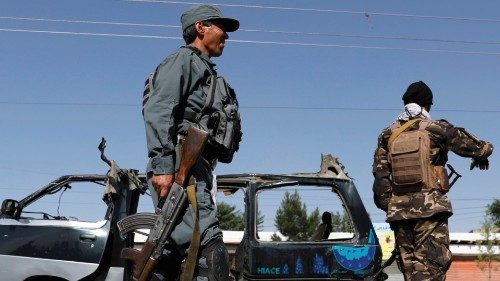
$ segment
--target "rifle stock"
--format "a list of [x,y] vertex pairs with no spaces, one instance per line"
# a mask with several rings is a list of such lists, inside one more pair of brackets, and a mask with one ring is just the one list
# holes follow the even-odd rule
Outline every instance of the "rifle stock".
[[189,179],[189,174],[191,169],[200,157],[206,143],[208,139],[208,133],[201,130],[193,127],[189,127],[187,134],[183,142],[182,147],[181,156],[181,160],[178,172],[176,173],[175,180],[176,183],[183,187],[187,186]]
[[[182,145],[181,158],[178,172],[176,173],[174,185],[170,191],[158,215],[153,228],[150,232],[147,240],[141,251],[129,248],[122,248],[121,257],[133,263],[133,279],[140,281],[148,281],[152,271],[157,263],[157,259],[161,254],[168,238],[173,230],[175,224],[181,214],[182,207],[187,203],[187,196],[183,189],[188,185],[191,170],[201,155],[208,139],[208,133],[190,126]],[[128,217],[122,219],[126,221]]]

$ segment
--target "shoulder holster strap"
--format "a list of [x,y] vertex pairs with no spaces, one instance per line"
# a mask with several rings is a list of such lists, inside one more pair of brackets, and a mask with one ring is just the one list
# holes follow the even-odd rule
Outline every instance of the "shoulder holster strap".
[[184,281],[192,281],[197,262],[198,253],[200,244],[200,232],[198,212],[196,196],[196,184],[190,184],[187,188],[187,192],[188,200],[191,206],[193,215],[194,223],[193,236],[192,234],[191,242],[189,247],[185,265],[182,271],[181,280]]
[[197,118],[198,123],[199,122],[201,117],[208,109],[212,108],[214,102],[214,98],[217,85],[217,78],[215,75],[211,75],[210,78],[210,85],[206,98],[204,106],[201,111],[201,112]]
[[212,106],[214,102],[214,98],[217,84],[217,81],[216,76],[212,75],[210,77],[210,86],[208,91],[206,94],[205,104],[204,105],[200,112],[201,113],[198,113],[191,111],[186,110],[184,113],[183,118],[192,122],[197,123],[199,122],[203,114],[205,114]]
[[407,121],[407,122],[392,132],[392,133],[388,140],[388,149],[390,152],[390,148],[395,139],[403,132],[417,122],[421,120],[419,119],[414,119]]

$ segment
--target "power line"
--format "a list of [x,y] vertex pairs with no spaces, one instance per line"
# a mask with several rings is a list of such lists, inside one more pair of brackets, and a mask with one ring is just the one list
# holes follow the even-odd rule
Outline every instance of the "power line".
[[269,33],[274,33],[292,35],[306,35],[317,36],[340,37],[350,38],[365,39],[375,39],[392,40],[415,41],[431,42],[446,43],[452,43],[475,44],[496,45],[500,45],[500,42],[490,41],[483,41],[461,40],[442,39],[428,38],[419,38],[400,36],[392,36],[370,35],[359,35],[355,34],[335,33],[308,32],[293,31],[273,30],[248,29],[239,29],[238,31],[252,32]]
[[49,175],[53,176],[55,175],[54,173],[50,173],[37,171],[23,169],[19,169],[6,167],[0,167],[0,169],[13,171],[20,172],[24,172],[38,174]]
[[[374,12],[364,11],[335,10],[333,9],[306,8],[294,7],[271,6],[255,5],[230,4],[212,3],[212,5],[224,7],[253,8],[251,9],[271,9],[276,10],[301,11],[331,13],[345,14],[360,15],[366,18],[373,16],[400,17],[412,18],[427,19],[452,20],[455,21],[466,21],[487,22],[500,23],[500,19],[477,18],[467,17],[438,16],[422,15],[413,14],[393,13]],[[127,2],[159,3],[168,4],[183,4],[188,5],[205,4],[207,3],[195,2],[174,1],[160,0],[121,0]]]
[[464,198],[460,199],[452,199],[452,201],[491,201],[495,199],[493,198]]
[[179,28],[182,26],[177,25],[173,25],[151,24],[141,23],[119,22],[99,21],[81,20],[77,20],[55,19],[40,18],[18,17],[0,16],[0,19],[15,20],[31,21],[44,22],[51,22],[68,23],[72,23],[95,24],[106,25],[129,26],[150,27],[173,28]]
[[140,105],[136,104],[127,104],[105,103],[92,103],[70,102],[16,102],[0,101],[0,104],[13,105],[45,105],[66,106],[107,106],[128,107],[140,107]]
[[479,206],[477,207],[469,207],[457,208],[453,208],[454,211],[461,210],[477,209],[482,209],[484,210],[488,207],[486,206]]
[[454,213],[453,216],[462,216],[476,214],[485,214],[486,216],[486,212],[484,211],[477,211],[475,212],[470,212],[458,213]]
[[[440,53],[471,55],[494,56],[500,56],[500,53],[494,52],[466,51],[455,50],[437,49],[412,48],[390,47],[374,46],[352,45],[330,44],[306,43],[294,42],[272,41],[242,40],[228,39],[227,42],[246,43],[272,45],[298,46],[309,47],[343,48],[354,49],[377,50],[402,51],[417,52]],[[65,35],[78,35],[91,36],[114,37],[142,38],[153,39],[165,39],[182,40],[182,38],[177,36],[162,36],[146,35],[128,34],[106,33],[80,32],[59,31],[26,29],[20,29],[0,28],[0,31],[7,32],[20,32]]]
[[[239,108],[248,109],[277,109],[300,110],[330,110],[351,111],[400,111],[400,108],[365,108],[343,107],[312,107],[290,106],[242,106]],[[499,113],[500,110],[479,110],[457,109],[433,109],[434,112],[455,112],[478,113]]]
[[169,39],[182,40],[182,37],[164,36],[143,35],[127,34],[105,33],[80,32],[57,31],[47,30],[20,29],[14,29],[0,28],[0,31],[9,32],[17,32],[38,33],[42,33],[64,35],[81,35],[92,36],[115,37],[122,37],[137,38],[160,39]]
[[[310,32],[275,30],[251,29],[245,29],[241,28],[237,31],[249,32],[268,33],[276,34],[297,35],[319,36],[352,38],[363,39],[373,39],[392,40],[415,41],[429,42],[448,43],[476,44],[493,45],[500,45],[500,42],[490,41],[457,40],[429,38],[418,38],[402,36],[391,36],[369,35],[348,34],[342,33],[332,33]],[[125,26],[148,27],[173,28],[181,28],[180,25],[149,24],[145,23],[117,22],[101,21],[79,20],[56,19],[38,18],[16,17],[0,16],[0,19],[29,21],[44,22],[80,23],[85,24],[110,25]]]
[[226,41],[242,43],[266,44],[269,45],[289,45],[311,47],[321,47],[344,48],[360,49],[375,50],[381,50],[400,51],[423,52],[430,52],[443,53],[456,54],[477,55],[496,56],[500,56],[500,53],[490,52],[465,51],[461,51],[440,49],[434,49],[412,48],[390,47],[373,46],[353,45],[329,44],[307,43],[290,42],[268,41],[241,40],[231,39]]
[[[491,201],[495,199],[490,197],[488,198],[465,198],[451,199],[452,202],[457,201]],[[366,198],[362,197],[361,199],[365,202],[369,202],[374,206],[375,206],[373,202],[370,200],[373,200],[373,198]]]
[[[341,111],[400,111],[400,108],[367,108],[345,107],[318,107],[296,106],[240,106],[240,109],[252,109],[275,110],[325,110],[330,111],[332,110]],[[125,107],[133,107],[140,108],[140,104],[129,104],[121,103],[123,104],[113,103],[93,103],[71,102],[20,102],[4,101],[0,101],[0,105],[37,105],[60,106],[102,106]],[[500,113],[500,110],[480,110],[458,109],[433,109],[434,112],[448,112],[471,113]],[[470,200],[468,199],[461,199],[464,200]]]

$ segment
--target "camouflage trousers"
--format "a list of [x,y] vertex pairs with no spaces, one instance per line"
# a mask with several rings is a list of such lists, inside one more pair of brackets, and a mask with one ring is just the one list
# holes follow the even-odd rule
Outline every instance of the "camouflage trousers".
[[392,222],[391,226],[394,231],[397,248],[399,252],[397,261],[399,268],[403,274],[406,281],[441,280],[446,280],[446,272],[449,268],[452,256],[449,247],[448,217],[444,215],[436,215],[428,218],[416,219]]

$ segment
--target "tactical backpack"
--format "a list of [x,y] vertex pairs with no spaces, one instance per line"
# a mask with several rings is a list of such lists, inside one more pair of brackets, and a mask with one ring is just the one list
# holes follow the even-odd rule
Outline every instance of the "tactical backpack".
[[210,133],[209,143],[217,152],[217,158],[220,162],[227,163],[231,163],[234,153],[238,150],[242,135],[241,126],[241,121],[238,109],[238,104],[235,92],[222,76],[211,75],[210,80],[210,84],[206,93],[207,94],[202,111],[193,118],[195,116],[189,116],[185,113],[184,118],[191,120],[198,124],[200,128]]
[[[430,141],[429,134],[426,128],[432,122],[425,120],[417,119],[413,119],[400,126],[396,123],[390,126],[392,133],[388,141],[388,149],[389,161],[391,165],[392,173],[393,192],[398,193],[418,192],[424,188],[431,188],[436,181],[434,168],[431,164],[430,153]],[[405,131],[410,127],[417,122],[420,122],[418,130]]]

